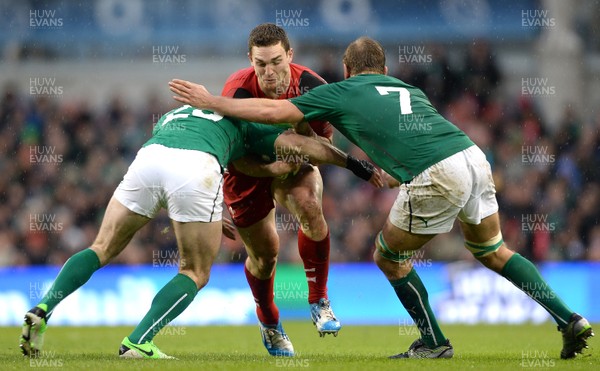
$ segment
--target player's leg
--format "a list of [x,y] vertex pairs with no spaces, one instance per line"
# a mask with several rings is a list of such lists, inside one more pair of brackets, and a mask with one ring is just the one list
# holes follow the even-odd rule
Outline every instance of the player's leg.
[[453,348],[441,330],[428,301],[428,293],[417,273],[410,263],[412,252],[422,246],[437,234],[449,232],[453,227],[455,219],[471,195],[472,181],[463,154],[460,152],[433,165],[418,175],[409,183],[401,184],[398,196],[391,210],[383,231],[376,238],[375,260],[390,281],[398,297],[420,331],[421,337],[411,345],[408,351],[397,355],[392,358],[449,358],[453,356]]
[[[248,256],[245,262],[245,274],[257,306],[256,310],[263,343],[270,354],[276,356],[294,356],[293,346],[282,326],[279,316],[279,311],[274,301],[274,286],[275,270],[279,248],[279,238],[276,231],[275,220],[275,211],[273,207],[266,216],[254,224],[244,227],[238,227],[238,231],[244,243]],[[235,220],[240,224],[240,218]]]
[[466,242],[466,246],[482,264],[503,276],[547,310],[554,319],[563,335],[563,348],[561,352],[561,358],[571,358],[582,351],[587,345],[586,339],[594,334],[587,320],[571,310],[558,296],[543,278],[534,264],[519,254],[508,249],[502,239],[498,214],[497,212],[483,219],[479,224],[471,224],[461,221],[461,226]]
[[193,301],[198,291],[206,285],[209,279],[210,269],[218,252],[221,239],[221,221],[213,222],[189,222],[185,223],[173,221],[173,226],[180,256],[179,273],[164,286],[155,296],[149,310],[141,321],[131,334],[123,340],[119,351],[120,357],[133,358],[171,358],[160,351],[153,343],[153,339],[158,332],[184,311]]
[[276,200],[290,211],[300,223],[298,234],[298,246],[300,255],[303,261],[308,287],[308,301],[311,307],[311,316],[314,324],[322,337],[329,332],[336,336],[341,327],[340,323],[333,313],[327,294],[327,282],[329,270],[329,259],[330,245],[329,230],[323,214],[322,205],[322,192],[323,188],[322,179],[317,167],[306,165],[295,175],[282,180],[276,179],[273,183],[273,192]]
[[503,242],[498,213],[498,206],[490,166],[481,150],[475,146],[463,151],[469,169],[470,177],[473,181],[471,196],[460,212],[458,216],[465,239],[465,244],[475,257],[487,267],[503,276],[545,308],[557,322],[559,330],[563,333],[563,348],[561,352],[561,358],[572,358],[586,346],[586,338],[593,335],[592,329],[587,321],[567,307],[545,281],[540,274],[534,264],[520,255],[509,250]]
[[275,226],[275,209],[273,208],[266,216],[254,224],[244,227],[238,227],[238,231],[246,249],[248,255],[244,266],[245,274],[252,291],[254,299],[257,304],[256,313],[259,320],[263,325],[274,326],[279,322],[279,311],[274,302],[274,282],[275,270],[279,248],[279,240]]
[[91,247],[73,255],[65,263],[51,287],[39,303],[26,314],[20,341],[22,352],[26,355],[36,355],[41,349],[47,321],[55,308],[61,301],[88,281],[94,272],[105,265],[122,251],[127,245],[135,233],[150,220],[149,218],[132,212],[113,197],[108,204],[98,235]]
[[275,226],[275,207],[271,191],[272,178],[257,178],[249,176],[236,169],[234,165],[230,164],[229,172],[225,174],[223,190],[224,198],[233,222],[237,229],[243,242],[248,255],[244,267],[245,275],[257,305],[256,313],[260,323],[269,326],[276,326],[279,321],[279,312],[274,302],[274,274],[279,248],[279,239]]
[[181,313],[193,300],[199,288],[206,284],[209,271],[219,246],[221,234],[222,203],[223,199],[221,166],[214,156],[204,152],[170,148],[158,145],[151,145],[141,150],[149,149],[151,155],[147,164],[151,171],[142,172],[140,179],[145,188],[153,191],[149,199],[155,210],[160,206],[166,205],[170,219],[172,220],[180,257],[180,272],[157,293],[148,312],[131,334],[123,339],[119,352],[120,357],[147,358],[170,358],[163,353],[153,344],[152,339],[158,331]]
[[294,355],[293,346],[283,329],[279,316],[279,311],[274,302],[274,277],[279,247],[279,239],[275,226],[275,207],[271,191],[272,178],[256,178],[243,174],[231,165],[229,173],[225,175],[224,194],[226,203],[233,221],[237,228],[248,254],[244,267],[245,275],[256,303],[256,310],[262,342],[270,355]]
[[408,351],[389,358],[449,358],[453,356],[453,351],[452,347],[440,328],[429,302],[427,290],[413,266],[411,260],[414,251],[420,248],[435,236],[435,234],[416,234],[405,231],[392,224],[388,219],[382,231],[377,235],[375,243],[374,261],[388,279],[401,303],[413,320],[421,335],[410,347]]

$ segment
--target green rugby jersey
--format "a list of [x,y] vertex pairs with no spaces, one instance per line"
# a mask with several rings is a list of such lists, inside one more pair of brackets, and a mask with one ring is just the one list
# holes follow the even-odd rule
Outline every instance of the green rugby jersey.
[[273,127],[257,124],[222,116],[207,110],[196,109],[188,105],[184,105],[167,113],[161,117],[153,129],[152,136],[143,146],[147,146],[151,144],[158,144],[171,148],[202,151],[214,155],[223,169],[229,162],[244,156],[248,153],[253,153],[273,159],[276,156],[274,146],[275,139],[286,129],[279,127]]
[[407,182],[432,165],[475,144],[467,137],[467,135],[438,113],[421,90],[393,77],[377,74],[361,74],[342,81],[317,87],[302,95],[289,100],[303,113],[307,121],[318,120],[328,121],[347,138],[363,150],[378,165],[401,182]]

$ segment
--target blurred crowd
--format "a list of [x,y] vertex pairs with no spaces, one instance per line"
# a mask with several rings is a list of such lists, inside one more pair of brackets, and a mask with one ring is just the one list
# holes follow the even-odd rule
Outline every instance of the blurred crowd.
[[[492,165],[502,221],[504,239],[510,247],[535,261],[570,260],[600,260],[600,170],[597,165],[600,158],[600,118],[581,117],[569,107],[564,107],[564,115],[558,130],[550,131],[543,122],[534,100],[521,96],[519,92],[502,92],[502,74],[487,43],[477,42],[472,45],[459,67],[451,67],[443,46],[431,47],[431,59],[424,63],[390,63],[390,74],[424,90],[440,113],[461,128],[483,149]],[[143,107],[133,107],[117,96],[101,111],[93,110],[84,103],[64,101],[55,97],[26,95],[13,86],[4,86],[0,95],[0,266],[43,264],[61,265],[73,253],[89,246],[96,235],[105,207],[140,146],[150,137],[153,123],[173,106],[150,96]],[[343,169],[321,166],[324,183],[323,208],[331,233],[331,262],[371,261],[374,237],[383,225],[398,189],[377,190]],[[176,260],[176,243],[167,217],[164,211],[138,233],[115,263],[164,265],[166,260]],[[417,258],[446,261],[459,259],[473,260],[464,247],[457,224],[452,232],[435,238]],[[281,238],[280,262],[299,262],[295,236],[301,223],[279,206],[275,223]],[[239,262],[245,260],[246,254],[239,238],[234,241],[224,239],[218,262]],[[324,58],[321,70],[314,68],[331,82],[341,79],[334,69],[329,68],[330,58]],[[360,157],[364,155],[336,132],[335,144]]]

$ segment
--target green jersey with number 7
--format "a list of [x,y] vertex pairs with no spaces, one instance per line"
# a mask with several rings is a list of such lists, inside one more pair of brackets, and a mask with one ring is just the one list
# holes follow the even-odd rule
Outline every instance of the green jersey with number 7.
[[402,182],[408,182],[427,168],[444,159],[469,147],[475,145],[464,132],[440,115],[421,90],[393,77],[377,74],[361,74],[336,83],[320,86],[303,95],[289,100],[305,115],[307,121],[319,120],[328,121],[353,143],[363,149],[370,158],[392,176]]

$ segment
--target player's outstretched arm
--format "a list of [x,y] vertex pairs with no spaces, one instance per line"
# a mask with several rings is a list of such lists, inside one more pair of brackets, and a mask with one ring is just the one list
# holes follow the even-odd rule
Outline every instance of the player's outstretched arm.
[[283,177],[290,173],[296,174],[302,165],[303,164],[299,163],[280,161],[276,161],[269,163],[262,162],[251,156],[246,156],[232,162],[234,163],[235,168],[242,173],[254,177]]
[[190,105],[197,108],[212,110],[226,116],[236,117],[244,120],[271,124],[280,123],[296,123],[302,121],[304,117],[303,113],[295,106],[287,100],[278,100],[254,98],[240,99],[236,99],[218,96],[214,96],[208,92],[204,86],[183,80],[175,79],[168,83],[170,90],[177,95],[173,97],[177,101]]
[[[282,153],[308,156],[308,159],[312,164],[323,163],[331,164],[348,169],[363,180],[368,181],[377,188],[383,187],[383,182],[379,172],[369,161],[360,160],[348,155],[333,145],[311,138],[295,134],[291,130],[280,135],[275,142],[275,148],[277,153]],[[298,156],[291,156],[295,158]]]

